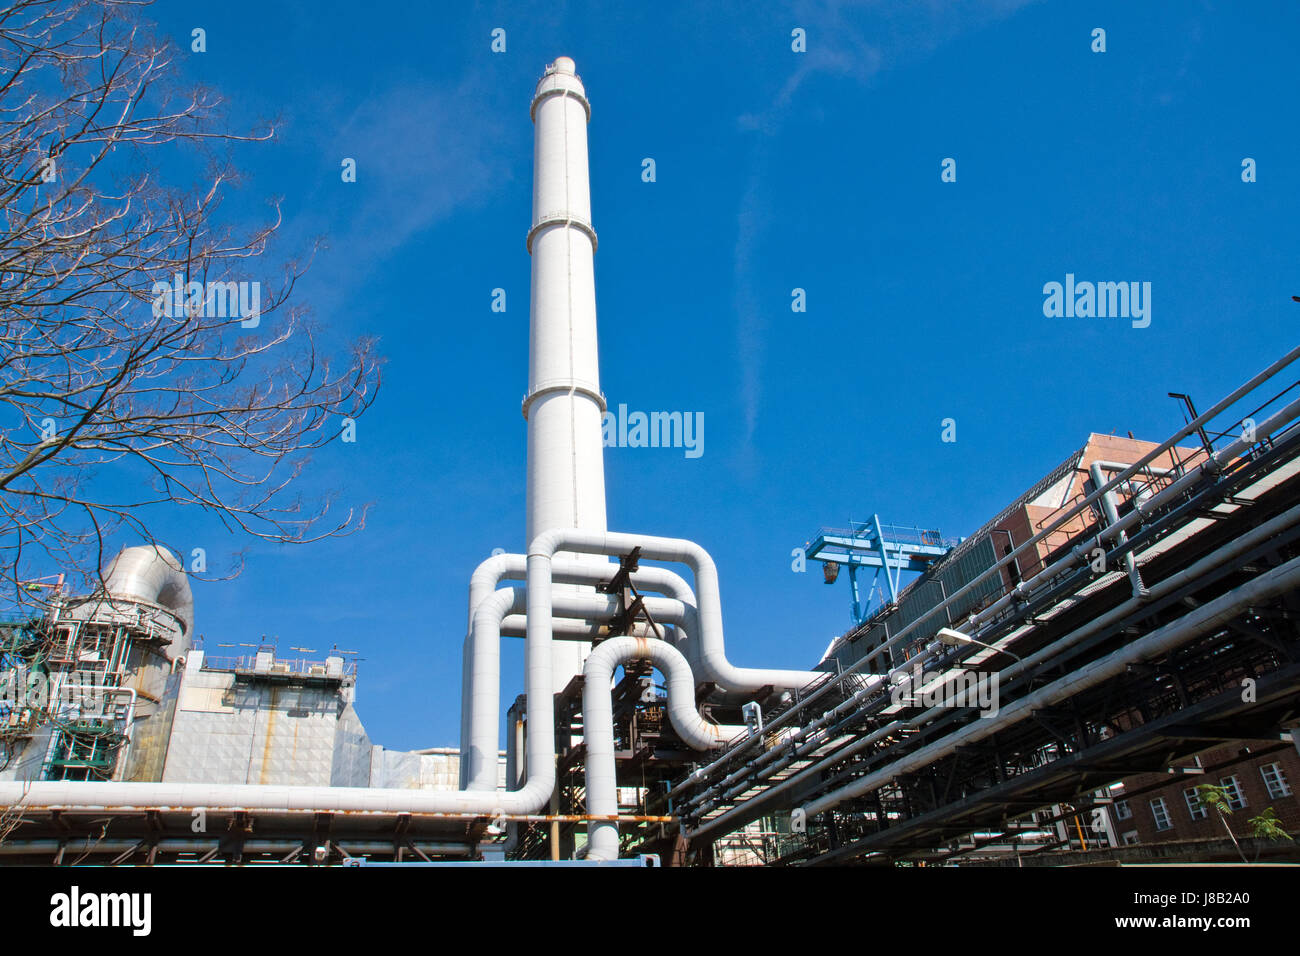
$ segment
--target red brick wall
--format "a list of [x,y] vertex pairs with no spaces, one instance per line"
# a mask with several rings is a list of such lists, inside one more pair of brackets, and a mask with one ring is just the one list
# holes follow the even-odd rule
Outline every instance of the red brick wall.
[[[1141,844],[1176,840],[1207,839],[1225,836],[1223,825],[1211,807],[1205,820],[1192,820],[1183,791],[1199,784],[1219,784],[1221,779],[1235,775],[1247,805],[1226,819],[1237,837],[1251,836],[1250,819],[1270,806],[1289,833],[1300,837],[1300,755],[1292,744],[1262,757],[1252,753],[1240,754],[1248,745],[1239,743],[1232,746],[1209,751],[1200,756],[1206,773],[1182,775],[1147,774],[1125,779],[1123,793],[1115,792],[1115,799],[1127,799],[1133,815],[1128,821],[1115,820],[1117,835],[1136,829]],[[1269,796],[1259,768],[1278,762],[1292,791],[1291,796],[1275,798]],[[1169,830],[1157,830],[1150,802],[1159,797],[1164,797],[1172,826]],[[1185,761],[1178,766],[1193,767],[1195,762]]]

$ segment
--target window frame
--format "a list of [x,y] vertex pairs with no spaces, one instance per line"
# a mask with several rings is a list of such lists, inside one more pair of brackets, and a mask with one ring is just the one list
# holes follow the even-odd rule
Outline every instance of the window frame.
[[[1279,761],[1259,766],[1261,776],[1270,799],[1275,800],[1293,796],[1294,792],[1291,787],[1284,770]],[[1269,774],[1270,768],[1273,772],[1274,780],[1270,781]],[[1278,789],[1275,793],[1275,782]]]
[[[1223,788],[1228,798],[1228,808],[1235,812],[1246,808],[1249,804],[1238,777],[1234,774],[1220,779],[1219,786]],[[1235,793],[1236,801],[1232,798]]]
[[[1173,829],[1172,817],[1168,809],[1167,802],[1163,796],[1148,801],[1152,812],[1156,830],[1162,832]],[[1161,825],[1161,819],[1163,815],[1164,825]]]

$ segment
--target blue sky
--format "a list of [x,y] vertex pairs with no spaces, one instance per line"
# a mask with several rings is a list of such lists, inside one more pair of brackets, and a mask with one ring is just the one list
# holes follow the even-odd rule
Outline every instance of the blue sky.
[[[532,143],[528,104],[541,69],[558,55],[574,56],[593,105],[590,138],[602,384],[612,405],[704,413],[705,455],[687,460],[680,449],[607,449],[608,526],[699,540],[720,564],[730,658],[741,665],[810,666],[848,622],[848,587],[790,571],[790,552],[819,527],[879,513],[887,521],[968,534],[1097,430],[1161,440],[1183,421],[1167,391],[1189,391],[1204,407],[1295,343],[1300,133],[1294,121],[1300,6],[1290,3],[658,3],[653,5],[264,2],[163,3],[150,14],[182,47],[182,74],[224,92],[232,126],[280,115],[279,141],[237,151],[246,176],[227,212],[260,217],[266,196],[283,195],[286,225],[271,256],[290,257],[319,235],[329,242],[298,291],[330,336],[380,335],[387,363],[382,394],[351,445],[334,444],[314,458],[303,488],[373,505],[363,533],[306,547],[254,546],[238,580],[196,585],[197,625],[208,646],[278,637],[280,645],[360,651],[359,709],[375,742],[399,749],[456,743],[467,577],[492,548],[523,549],[526,362]],[[1042,287],[1070,272],[1082,279],[1152,282],[1152,324],[1140,330],[1121,319],[1045,318]],[[158,516],[162,535],[222,555],[240,544],[181,509]],[[520,690],[521,644],[509,643],[503,703]],[[191,28],[207,30],[207,53],[188,53]],[[357,159],[358,182],[340,182],[342,158]],[[957,183],[939,181],[943,158],[957,159]],[[1107,52],[1090,52],[1092,28],[1107,30]],[[1242,158],[1257,160],[1258,182],[1241,182]],[[806,289],[807,313],[790,311],[792,288]],[[506,53],[489,51],[494,27],[507,30]],[[808,53],[791,52],[793,28],[806,29]],[[940,442],[940,422],[955,418],[958,441]],[[489,311],[495,287],[507,290],[507,312]],[[644,157],[656,159],[657,182],[641,182]]]

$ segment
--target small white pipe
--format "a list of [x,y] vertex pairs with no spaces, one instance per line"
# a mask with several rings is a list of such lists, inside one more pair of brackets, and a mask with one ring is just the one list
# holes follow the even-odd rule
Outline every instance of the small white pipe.
[[[1154,492],[1153,483],[1150,479],[1156,477],[1173,478],[1179,473],[1174,469],[1159,468],[1148,465],[1143,467],[1141,471],[1130,477],[1127,482],[1132,500],[1137,504],[1145,504],[1151,497]],[[1090,465],[1112,473],[1121,473],[1130,468],[1131,464],[1101,460],[1097,460]],[[1146,478],[1146,481],[1140,481],[1139,478]]]
[[[618,811],[611,686],[615,667],[633,661],[649,661],[664,674],[669,715],[673,727],[684,742],[698,751],[722,747],[733,737],[746,731],[744,727],[724,727],[708,723],[696,712],[694,702],[695,681],[685,656],[663,641],[625,636],[609,638],[595,648],[584,663],[583,729],[586,748],[585,771],[587,810],[594,817],[617,817]],[[586,853],[587,860],[617,860],[619,844],[617,819],[588,823],[589,840]]]
[[[590,643],[610,636],[608,623],[597,621],[565,619],[555,619],[554,639],[578,640]],[[503,620],[501,626],[501,637],[523,638],[526,633],[526,617],[521,613],[511,613]],[[652,628],[644,622],[636,622],[633,627],[632,636],[657,637]],[[663,639],[673,646],[677,646],[673,633],[677,629],[671,625],[665,625],[659,629],[666,633]]]
[[[1102,515],[1106,527],[1115,524],[1119,521],[1118,506],[1114,490],[1106,485],[1102,464],[1094,462],[1089,467],[1089,473],[1095,489],[1106,487],[1100,498]],[[1133,595],[1138,598],[1147,592],[1141,577],[1133,554],[1130,550],[1123,555],[1122,562],[1131,583]],[[1121,532],[1117,538],[1117,544],[1124,544],[1128,541],[1126,533]]]

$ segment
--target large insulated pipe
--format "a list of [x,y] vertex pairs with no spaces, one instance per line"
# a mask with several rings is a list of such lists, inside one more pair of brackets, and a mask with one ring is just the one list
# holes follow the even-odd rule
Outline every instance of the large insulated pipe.
[[0,782],[0,805],[65,809],[204,809],[208,811],[240,810],[255,813],[298,812],[333,812],[391,814],[449,814],[482,816],[536,813],[548,805],[556,782],[551,646],[552,621],[549,592],[540,596],[527,594],[528,632],[524,649],[529,727],[527,738],[527,783],[517,791],[444,791],[316,786],[275,786],[236,784],[196,784],[70,781]]
[[720,592],[716,567],[708,553],[696,543],[682,539],[613,532],[593,532],[575,529],[553,528],[536,537],[529,545],[527,587],[531,602],[534,591],[546,590],[550,594],[553,556],[562,551],[607,555],[627,554],[638,547],[644,559],[688,564],[694,574],[700,634],[690,636],[699,642],[698,655],[703,679],[714,681],[725,690],[740,693],[753,693],[766,688],[803,688],[830,678],[828,672],[746,668],[735,667],[726,657],[722,621]]
[[192,639],[194,617],[192,596],[189,581],[181,563],[168,549],[156,545],[125,547],[113,560],[104,574],[104,591],[110,600],[117,599],[160,606],[173,614],[182,625],[187,639]]
[[[478,608],[491,597],[502,580],[525,578],[526,556],[502,553],[482,561],[471,577],[469,588],[469,622],[462,657],[461,737],[460,786],[466,789],[490,789],[495,786],[496,744],[499,734],[499,643],[501,621],[487,622],[477,641],[474,635],[474,616]],[[632,582],[641,590],[662,592],[682,601],[695,601],[687,582],[667,568],[644,567],[633,573]],[[556,582],[592,585],[608,580],[614,571],[608,563],[594,564],[571,558],[560,558],[553,563],[553,575]],[[567,627],[554,632],[557,636],[580,637],[579,632]],[[479,653],[487,655],[491,661],[484,665],[478,658]],[[594,598],[596,592],[588,586],[583,593]],[[471,778],[477,778],[478,784],[471,784]],[[490,775],[492,783],[484,785]]]
[[[535,127],[535,158],[532,224],[526,240],[532,261],[530,312],[530,362],[528,392],[522,406],[527,425],[526,541],[553,526],[601,531],[606,528],[602,419],[606,406],[599,381],[593,259],[597,243],[591,221],[587,136],[590,107],[572,59],[560,56],[544,71],[530,108]],[[559,692],[581,671],[587,643],[553,644],[553,691]],[[587,558],[589,562],[605,564],[606,560]]]
[[461,763],[466,788],[472,791],[494,791],[497,786],[497,761],[499,734],[500,624],[507,614],[521,609],[524,597],[516,588],[505,588],[480,603],[474,614],[471,631],[473,646],[471,681],[474,692],[470,699],[470,732],[468,752],[462,751]]
[[[460,753],[469,753],[472,721],[471,702],[477,692],[470,677],[474,669],[472,631],[473,615],[480,603],[492,595],[502,580],[511,579],[521,580],[525,577],[526,557],[520,554],[501,553],[492,556],[480,563],[471,576],[469,587],[467,628],[462,650],[462,669]],[[684,580],[666,569],[645,568],[636,573],[632,579],[640,589],[657,590],[683,600],[694,602],[694,596]],[[608,580],[614,572],[607,564],[594,564],[574,558],[557,561],[553,570],[556,582],[599,583]],[[461,760],[460,787],[468,787],[467,761]]]
[[603,641],[588,657],[584,667],[583,708],[586,800],[588,815],[612,819],[588,822],[589,840],[586,853],[587,860],[617,860],[619,847],[617,816],[618,810],[611,685],[616,666],[635,661],[649,661],[664,674],[669,716],[672,725],[683,741],[696,750],[706,750],[724,746],[735,732],[743,732],[744,728],[722,728],[704,721],[696,711],[694,704],[695,681],[685,657],[673,647],[659,640],[620,636]]
[[[468,750],[462,752],[465,790],[490,791],[497,789],[498,773],[500,650],[503,620],[525,609],[525,592],[518,588],[502,588],[478,605],[472,624],[473,656],[471,715]],[[591,636],[592,626],[583,620],[558,620],[553,623],[552,636],[579,639]],[[601,595],[575,595],[564,596],[575,602],[573,609],[580,611],[612,615]]]
[[[506,617],[525,609],[525,592],[515,588],[504,588],[480,602],[474,616],[472,631],[474,669],[470,678],[474,689],[471,701],[470,745],[461,764],[466,768],[465,785],[468,790],[487,791],[497,787],[497,756],[500,731],[499,720],[500,648],[503,623]],[[552,635],[581,639],[592,634],[592,622],[608,621],[621,610],[621,602],[616,596],[593,593],[558,593],[553,596],[553,608],[564,617],[553,622]],[[694,617],[694,608],[674,599],[645,597],[645,606],[659,619],[678,624]],[[728,740],[744,728],[723,726]]]

